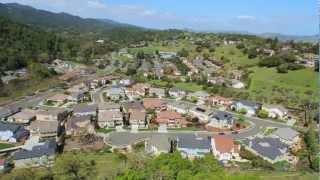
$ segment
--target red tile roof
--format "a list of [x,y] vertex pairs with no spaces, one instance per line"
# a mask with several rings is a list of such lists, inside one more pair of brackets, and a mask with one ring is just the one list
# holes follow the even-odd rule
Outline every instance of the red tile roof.
[[177,112],[173,111],[162,111],[157,114],[156,122],[159,123],[168,123],[169,120],[180,121],[180,123],[186,123],[186,122],[185,118],[181,116],[182,115]]
[[5,159],[0,159],[0,166],[4,166],[4,165],[6,161]]
[[165,104],[162,100],[155,98],[146,98],[143,100],[143,104],[146,109],[156,109],[161,108],[165,106]]
[[229,153],[233,152],[237,149],[237,145],[235,145],[233,139],[227,136],[219,135],[212,137],[212,145],[214,142],[216,150],[220,152],[221,153]]

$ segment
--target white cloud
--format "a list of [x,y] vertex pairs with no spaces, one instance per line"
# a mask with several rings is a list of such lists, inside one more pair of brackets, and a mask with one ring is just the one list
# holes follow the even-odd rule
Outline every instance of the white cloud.
[[256,17],[247,15],[240,15],[236,17],[237,19],[242,20],[256,20]]

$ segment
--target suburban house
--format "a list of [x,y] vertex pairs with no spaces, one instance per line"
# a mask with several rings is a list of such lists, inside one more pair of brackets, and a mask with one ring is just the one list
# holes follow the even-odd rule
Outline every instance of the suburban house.
[[150,88],[149,92],[149,96],[153,97],[162,98],[166,97],[166,94],[164,89],[160,88]]
[[158,111],[165,110],[166,108],[166,103],[160,99],[156,98],[144,98],[143,101],[143,105],[145,109],[155,110]]
[[0,120],[7,120],[8,117],[16,113],[18,113],[21,109],[20,107],[10,106],[6,107],[0,107]]
[[129,115],[129,123],[131,128],[134,129],[146,128],[148,127],[148,123],[146,117],[146,113],[145,111],[133,110],[132,110]]
[[175,52],[168,52],[160,51],[159,53],[159,57],[162,59],[166,60],[171,59],[177,56],[177,53]]
[[258,103],[253,102],[245,100],[235,101],[231,106],[231,109],[237,111],[237,112],[244,111],[245,111],[247,115],[252,116],[256,114],[261,108],[262,105]]
[[69,97],[69,95],[63,94],[55,94],[55,95],[46,99],[45,102],[46,105],[55,106],[60,106],[64,104],[68,101]]
[[106,128],[104,127],[110,128],[114,128],[118,126],[123,126],[123,116],[122,112],[113,110],[107,110],[103,111],[99,111],[98,117],[98,121],[97,122],[99,127],[102,128]]
[[36,114],[36,120],[39,121],[63,121],[67,118],[68,114],[68,112],[66,110],[58,108],[51,108],[48,110],[38,110]]
[[93,123],[92,122],[92,116],[90,115],[86,115],[84,116],[73,116],[67,121],[66,126],[66,134],[68,135],[72,135],[74,136],[86,134],[91,134],[94,132],[94,128],[95,128]]
[[45,143],[40,143],[34,146],[29,149],[21,149],[13,153],[13,160],[15,167],[16,167],[20,168],[34,166],[32,167],[43,166],[48,166],[53,162],[56,152],[57,145],[55,139],[51,139],[44,142]]
[[291,128],[279,128],[272,134],[274,135],[280,139],[283,142],[287,144],[292,148],[295,149],[299,149],[301,146],[301,140],[302,140],[299,135],[299,132],[296,131]]
[[173,111],[160,111],[161,112],[157,113],[157,116],[155,120],[159,125],[164,125],[169,128],[178,128],[185,127],[187,123],[186,119],[183,117],[182,117],[180,113]]
[[188,96],[189,99],[192,100],[195,98],[197,100],[197,104],[200,105],[201,105],[205,104],[208,99],[210,95],[207,92],[203,91],[196,91],[198,92],[190,93]]
[[134,89],[130,87],[126,87],[124,90],[126,97],[131,101],[132,101],[136,100],[140,98],[140,96]]
[[169,153],[172,147],[173,143],[172,139],[169,135],[165,134],[153,134],[153,135],[145,140],[145,151],[148,153],[156,156],[161,154],[162,153]]
[[120,85],[124,86],[128,87],[126,86],[132,86],[130,85],[134,84],[134,80],[128,79],[121,79],[119,82]]
[[214,136],[211,140],[212,151],[214,156],[220,161],[228,161],[238,159],[240,158],[239,154],[240,150],[240,145],[235,144],[232,138],[227,136],[226,136],[216,135],[218,136]]
[[188,114],[190,110],[190,109],[194,106],[190,104],[190,103],[178,101],[167,101],[167,108],[168,110],[172,110],[177,112],[181,114]]
[[9,123],[5,123],[0,121],[0,140],[3,141],[7,141],[12,143],[21,142],[25,140],[29,137],[29,131],[25,129],[22,125],[20,125]]
[[66,90],[68,93],[81,92],[88,92],[89,90],[85,84],[84,83],[80,83],[80,84],[75,85]]
[[60,127],[60,122],[58,121],[45,121],[35,120],[37,121],[32,121],[29,127],[30,133],[35,136],[38,136],[42,138],[52,137],[56,137],[58,134],[58,130]]
[[90,115],[95,118],[97,115],[97,107],[98,109],[97,105],[93,104],[94,105],[82,104],[78,104],[74,107],[73,111],[73,115],[76,116],[85,116]]
[[76,103],[78,103],[82,102],[87,98],[86,95],[87,92],[85,91],[79,91],[75,92],[71,92],[69,96],[68,97],[68,101]]
[[121,108],[119,104],[115,103],[101,103],[98,105],[98,109],[99,113],[105,111],[119,111],[120,113]]
[[212,112],[205,106],[196,106],[194,107],[190,110],[190,114],[194,117],[198,118],[199,120],[199,122],[203,123],[207,123],[209,120],[209,114]]
[[163,64],[159,63],[161,62],[155,61],[154,62],[154,66],[153,70],[154,74],[153,72],[154,76],[155,76],[159,79],[161,79],[162,76],[163,78],[164,72]]
[[8,161],[5,159],[0,159],[0,173],[3,173],[6,169],[8,166]]
[[174,88],[176,87],[169,89],[168,93],[169,95],[169,96],[180,99],[186,96],[187,93],[184,91],[178,88]]
[[208,126],[216,128],[221,128],[219,129],[228,128],[228,129],[232,128],[235,122],[235,120],[232,114],[224,111],[216,111],[218,112],[214,112],[210,114],[209,115],[209,123],[206,125]]
[[231,70],[230,77],[232,79],[234,79],[240,81],[241,80],[243,75],[243,71],[237,70],[233,70],[232,72]]
[[121,99],[125,97],[125,93],[123,89],[119,87],[112,87],[106,90],[106,97],[110,99],[111,100],[116,101]]
[[142,103],[138,101],[133,101],[135,102],[127,102],[122,105],[123,109],[123,112],[127,114],[128,114],[132,111],[135,110],[140,111],[144,111],[145,113],[145,109]]
[[220,86],[225,84],[226,81],[224,77],[218,76],[220,77],[209,77],[207,78],[207,82],[210,84],[216,85],[220,85]]
[[192,134],[180,134],[176,139],[176,146],[177,150],[181,152],[182,156],[192,159],[202,157],[206,154],[212,153],[211,152],[211,138],[207,137],[202,137]]
[[288,157],[289,153],[288,145],[282,142],[279,138],[265,137],[256,137],[248,139],[247,139],[243,142],[246,144],[245,148],[255,154],[259,156],[265,160],[271,163],[274,163],[285,160],[288,161]]
[[19,112],[9,117],[8,117],[7,121],[10,122],[21,124],[27,124],[34,120],[35,120],[36,116],[36,110],[28,109],[24,109]]
[[134,84],[132,87],[132,90],[138,94],[138,95],[143,97],[144,96],[149,95],[149,91],[151,87],[149,84],[140,83],[136,83],[138,84]]
[[242,82],[238,80],[234,79],[233,78],[230,82],[231,87],[237,89],[241,89],[245,87],[245,84]]
[[266,110],[264,111],[268,112],[268,117],[271,118],[283,120],[287,118],[288,118],[288,110],[282,106],[280,105],[263,105],[262,108],[262,110]]
[[234,102],[229,98],[227,98],[219,96],[212,96],[208,98],[208,104],[212,106],[221,106],[226,108],[230,107],[230,105]]

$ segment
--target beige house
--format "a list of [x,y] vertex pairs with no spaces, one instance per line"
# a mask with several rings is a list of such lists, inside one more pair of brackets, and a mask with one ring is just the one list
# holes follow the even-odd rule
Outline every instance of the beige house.
[[8,120],[10,122],[21,124],[27,124],[34,120],[35,120],[37,111],[36,110],[28,109],[23,109],[22,111],[15,114],[9,117]]
[[46,99],[46,103],[54,104],[56,106],[60,106],[64,104],[68,101],[69,97],[69,95],[63,94],[57,94],[53,96]]
[[66,133],[67,135],[71,135],[76,136],[86,134],[90,134],[94,133],[94,124],[93,126],[91,119],[92,121],[92,116],[88,115],[89,116],[73,116],[67,121],[66,126]]
[[36,114],[36,120],[39,121],[61,121],[65,120],[68,115],[68,112],[64,109],[57,108],[53,108],[49,110],[39,110]]
[[133,110],[133,112],[132,110],[129,116],[129,123],[132,129],[133,128],[147,128],[148,126],[148,124],[146,118],[146,112],[144,111]]
[[113,128],[117,126],[123,126],[123,116],[122,112],[118,111],[108,110],[104,111],[99,112],[98,119],[98,126],[101,128],[106,128],[104,127]]
[[52,137],[56,137],[57,135],[59,124],[59,122],[57,121],[39,121],[37,120],[32,122],[31,123],[29,127],[29,128],[31,135],[36,136],[38,136],[42,138]]

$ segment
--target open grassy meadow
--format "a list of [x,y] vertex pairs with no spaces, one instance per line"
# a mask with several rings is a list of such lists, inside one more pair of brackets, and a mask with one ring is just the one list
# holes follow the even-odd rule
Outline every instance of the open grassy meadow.
[[186,83],[180,82],[175,84],[174,85],[174,86],[181,89],[185,91],[192,92],[200,91],[202,90],[202,86],[195,83]]
[[228,65],[233,67],[244,66],[250,66],[257,65],[258,61],[258,58],[250,59],[249,59],[247,55],[243,54],[244,53],[240,50],[235,47],[237,46],[227,46],[223,45],[216,48],[214,53],[213,54],[215,58],[219,60],[223,59],[225,59],[221,61],[228,61],[227,64]]
[[265,68],[256,67],[252,68],[253,72],[250,76],[251,77],[251,81],[249,89],[250,96],[255,98],[264,102],[272,103],[283,102],[289,105],[293,106],[300,103],[304,100],[316,100],[317,80],[317,74],[311,69],[305,69],[294,71],[289,71],[288,73],[284,74],[277,73],[276,69],[272,68]]

